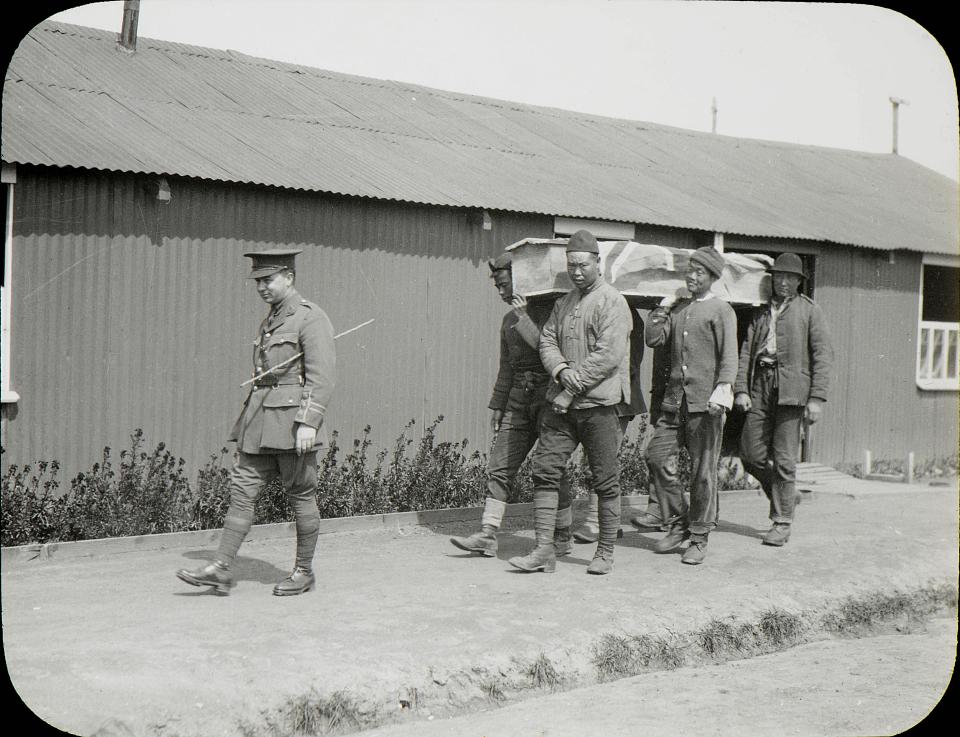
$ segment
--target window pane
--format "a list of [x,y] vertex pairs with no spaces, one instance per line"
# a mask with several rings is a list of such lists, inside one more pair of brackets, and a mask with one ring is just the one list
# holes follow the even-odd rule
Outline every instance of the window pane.
[[960,322],[960,268],[925,264],[923,268],[923,304],[921,320],[926,321],[953,322]]
[[945,331],[941,330],[933,330],[933,352],[931,368],[932,378],[945,378],[945,369],[943,361],[944,357],[944,341]]
[[929,328],[921,327],[920,338],[920,351],[918,363],[917,374],[918,378],[923,379],[929,379],[930,377],[928,370],[928,357],[930,346],[930,337],[931,331]]
[[958,331],[952,329],[948,335],[948,357],[947,361],[946,374],[948,378],[957,379],[957,363],[958,341]]

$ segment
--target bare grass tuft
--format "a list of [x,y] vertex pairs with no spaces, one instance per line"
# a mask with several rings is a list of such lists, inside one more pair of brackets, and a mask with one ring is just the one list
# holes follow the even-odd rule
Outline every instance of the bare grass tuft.
[[363,711],[353,698],[346,691],[337,691],[323,697],[313,693],[292,698],[273,711],[262,713],[262,721],[257,724],[242,722],[239,726],[242,737],[323,737],[353,733],[374,726],[377,722],[376,714]]
[[542,651],[526,670],[526,674],[530,679],[535,688],[554,690],[562,683],[562,680],[550,659],[543,653]]

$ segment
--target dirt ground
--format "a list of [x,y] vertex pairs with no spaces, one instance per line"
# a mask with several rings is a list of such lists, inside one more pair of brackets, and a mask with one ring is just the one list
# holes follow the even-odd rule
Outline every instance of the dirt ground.
[[[860,639],[832,639],[800,646],[784,652],[702,667],[654,673],[572,691],[552,694],[452,719],[419,720],[401,725],[362,732],[363,737],[630,737],[639,735],[717,737],[740,736],[826,737],[832,735],[896,735],[920,723],[940,701],[955,665],[957,620],[940,617],[908,633],[896,633]],[[943,713],[937,713],[936,726],[946,731]]]
[[[719,617],[753,621],[770,606],[793,612],[819,610],[852,594],[909,589],[930,582],[957,584],[957,490],[879,485],[857,485],[857,493],[816,493],[801,506],[794,538],[781,550],[759,545],[766,526],[766,503],[750,493],[721,498],[721,526],[711,535],[707,561],[701,566],[682,566],[677,555],[655,555],[650,548],[658,535],[627,531],[618,544],[613,574],[600,577],[584,575],[594,547],[582,545],[551,574],[521,574],[507,564],[507,558],[530,549],[532,536],[523,526],[501,533],[499,558],[474,558],[457,551],[446,539],[471,525],[322,535],[317,558],[318,590],[299,597],[272,597],[270,588],[288,572],[293,539],[246,543],[236,565],[239,583],[230,597],[217,597],[176,580],[174,570],[208,560],[214,547],[184,547],[7,563],[2,568],[3,647],[9,676],[20,696],[41,719],[74,734],[131,735],[154,737],[233,737],[240,719],[252,720],[299,695],[345,690],[361,699],[394,708],[404,691],[414,687],[438,720],[481,698],[484,678],[513,675],[542,653],[584,694],[620,689],[620,684],[593,685],[592,647],[604,633],[690,632]],[[870,660],[841,665],[835,643],[821,643],[819,663],[771,670],[770,704],[812,699],[828,665],[836,665],[838,676],[871,678]],[[925,669],[921,663],[906,677],[883,678],[904,689],[899,700],[917,712],[936,699],[946,684],[934,655],[955,651],[955,635],[931,628],[936,644]],[[697,709],[718,734],[744,734],[725,726],[739,714],[764,713],[759,699],[735,703],[718,676],[711,708]],[[821,733],[866,734],[852,729],[873,714],[875,701],[838,698],[823,708],[848,715],[850,727]],[[666,710],[676,726],[683,710],[671,686],[642,686],[638,704]],[[753,694],[765,679],[752,676],[756,658],[743,664],[744,694]],[[820,709],[798,708],[803,721],[792,726],[815,729]],[[710,682],[705,668],[690,673],[687,683]],[[497,734],[532,735],[522,723]],[[676,673],[644,675],[654,685]],[[577,734],[604,737],[604,732],[588,729]],[[695,704],[695,688],[683,705]],[[545,698],[565,702],[563,693]],[[628,695],[609,699],[622,704]]]

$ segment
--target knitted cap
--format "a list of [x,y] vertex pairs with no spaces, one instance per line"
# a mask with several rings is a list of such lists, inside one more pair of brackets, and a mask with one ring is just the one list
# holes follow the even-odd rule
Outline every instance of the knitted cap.
[[586,252],[600,255],[597,241],[594,235],[585,229],[581,229],[576,232],[569,238],[568,243],[565,249],[567,253],[574,252]]
[[488,261],[488,263],[491,273],[502,270],[512,270],[512,254],[509,252],[505,252]]
[[706,246],[698,249],[691,254],[690,261],[700,264],[716,278],[719,278],[723,270],[725,263],[722,255],[714,248],[710,246]]

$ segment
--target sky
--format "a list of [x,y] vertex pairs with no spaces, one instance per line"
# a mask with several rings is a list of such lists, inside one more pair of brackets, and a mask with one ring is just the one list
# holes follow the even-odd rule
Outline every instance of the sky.
[[[721,134],[883,153],[892,151],[892,96],[907,101],[899,107],[899,153],[955,180],[959,178],[957,88],[949,57],[933,35],[915,21],[891,9],[862,4],[576,0],[140,0],[139,36],[223,49],[339,72],[414,83],[446,90],[705,131],[712,130],[712,100],[717,104],[717,132]],[[123,2],[102,2],[76,7],[52,16],[55,20],[119,31]]]

